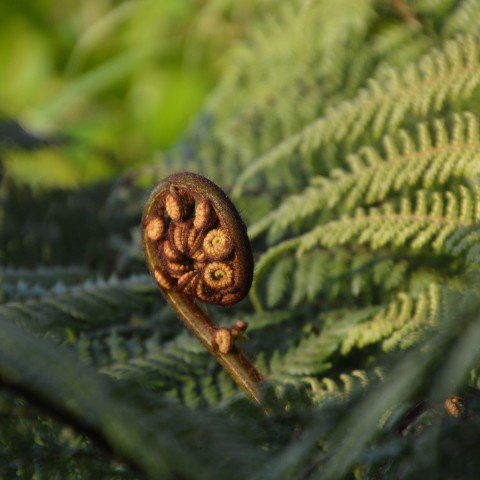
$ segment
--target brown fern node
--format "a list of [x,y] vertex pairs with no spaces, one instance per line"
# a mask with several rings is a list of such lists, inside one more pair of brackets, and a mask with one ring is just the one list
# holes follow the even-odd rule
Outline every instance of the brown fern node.
[[233,204],[223,191],[211,181],[195,173],[183,172],[166,177],[153,191],[144,209],[142,221],[142,237],[146,260],[152,276],[167,300],[176,311],[178,316],[209,350],[233,378],[254,400],[259,401],[258,386],[263,378],[234,344],[234,340],[245,328],[234,327],[232,331],[215,326],[209,317],[195,304],[194,299],[220,306],[232,306],[246,296],[251,286],[253,275],[253,257],[245,225]]

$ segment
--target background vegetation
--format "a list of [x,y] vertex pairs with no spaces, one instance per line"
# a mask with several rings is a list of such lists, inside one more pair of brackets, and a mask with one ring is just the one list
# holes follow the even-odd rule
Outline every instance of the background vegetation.
[[[0,221],[1,296],[0,316],[0,476],[7,478],[191,478],[200,479],[479,478],[479,280],[480,69],[479,2],[475,0],[312,0],[212,1],[94,0],[74,3],[37,1],[0,4]],[[262,408],[251,404],[168,309],[146,273],[138,233],[141,210],[149,190],[163,175],[189,169],[211,178],[229,193],[245,217],[257,261],[254,286],[249,299],[234,307],[209,309],[220,324],[230,325],[240,318],[251,323],[244,348],[267,377]]]

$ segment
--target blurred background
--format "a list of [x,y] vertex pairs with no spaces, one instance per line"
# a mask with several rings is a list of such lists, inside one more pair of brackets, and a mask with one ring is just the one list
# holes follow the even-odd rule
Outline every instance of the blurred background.
[[0,152],[6,177],[33,187],[77,187],[99,180],[107,180],[130,168],[150,163],[158,151],[168,149],[185,130],[222,73],[225,63],[226,53],[235,41],[243,37],[258,12],[255,0],[130,0],[84,0],[80,2],[40,0],[0,2]]

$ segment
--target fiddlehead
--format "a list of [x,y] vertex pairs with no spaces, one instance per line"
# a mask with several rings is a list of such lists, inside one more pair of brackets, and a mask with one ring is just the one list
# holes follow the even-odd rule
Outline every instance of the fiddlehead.
[[235,208],[228,198],[215,184],[200,176],[190,173],[180,173],[166,178],[153,193],[145,212],[144,220],[146,247],[149,257],[154,263],[148,262],[154,278],[161,287],[178,291],[207,303],[219,305],[231,305],[236,303],[246,295],[251,285],[253,270],[253,259],[245,227]]
[[246,326],[240,321],[231,329],[217,328],[206,314],[195,304],[194,299],[216,305],[230,306],[242,300],[250,289],[253,273],[253,258],[245,226],[233,204],[221,189],[205,178],[189,172],[183,172],[166,177],[153,191],[145,207],[142,222],[143,229],[142,236],[146,259],[151,273],[165,297],[185,324],[209,350],[250,397],[258,401],[258,386],[263,378],[234,344],[235,338],[243,333]]

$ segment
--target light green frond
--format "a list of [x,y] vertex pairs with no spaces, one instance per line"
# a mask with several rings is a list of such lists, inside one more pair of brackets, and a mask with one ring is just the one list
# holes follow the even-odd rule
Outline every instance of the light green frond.
[[464,181],[477,178],[480,171],[479,163],[480,153],[480,131],[478,118],[470,112],[452,116],[452,121],[436,120],[429,125],[422,123],[417,126],[415,137],[401,130],[395,139],[387,135],[383,140],[384,154],[371,147],[364,147],[356,154],[349,155],[346,160],[349,169],[334,169],[328,177],[312,177],[310,186],[299,194],[286,199],[281,205],[250,228],[249,233],[253,238],[269,227],[271,237],[277,238],[290,226],[324,209],[330,211],[338,207],[348,211],[358,206],[373,204],[383,201],[386,197],[407,188],[429,188],[441,186],[454,179]]
[[364,348],[365,346],[381,342],[382,348],[387,351],[391,350],[400,345],[409,346],[409,342],[405,339],[411,340],[412,333],[418,334],[427,327],[435,324],[439,318],[442,293],[440,286],[432,283],[426,290],[416,294],[400,293],[395,301],[384,307],[370,319],[356,325],[349,329],[346,336],[342,341],[341,351],[344,355],[349,353],[354,348]]
[[419,61],[401,70],[386,69],[382,80],[371,80],[367,88],[359,92],[357,96],[329,110],[326,114],[305,127],[302,131],[284,140],[264,155],[253,161],[236,182],[234,194],[239,196],[247,181],[260,173],[268,171],[282,161],[294,158],[299,153],[303,158],[329,142],[349,142],[358,141],[367,127],[370,138],[378,138],[399,126],[407,114],[421,117],[440,110],[447,101],[460,101],[469,97],[480,81],[480,71],[479,38],[475,35],[466,35],[445,43],[442,49],[433,51]]
[[[461,186],[457,192],[435,193],[431,194],[423,189],[417,192],[415,204],[408,198],[402,198],[398,206],[388,202],[381,206],[368,209],[357,209],[353,216],[346,216],[317,227],[297,240],[299,255],[317,246],[328,248],[346,244],[367,245],[374,251],[387,246],[391,248],[405,247],[415,251],[431,246],[435,252],[457,254],[476,247],[479,233],[478,229],[480,189],[471,190]],[[474,254],[469,255],[467,251],[467,261],[473,260]],[[281,251],[281,244],[275,248]]]
[[260,301],[255,292],[257,284],[259,284],[266,269],[284,253],[286,253],[297,248],[298,242],[297,238],[290,241],[286,241],[275,247],[270,248],[267,253],[264,254],[256,264],[254,278],[250,295],[253,302],[257,309],[261,309]]
[[457,7],[450,15],[446,17],[445,25],[442,33],[445,35],[451,35],[455,33],[468,31],[473,32],[478,31],[479,27],[478,20],[480,13],[480,3],[476,0],[465,0],[458,3]]
[[266,294],[267,306],[272,307],[278,304],[288,290],[288,285],[291,284],[291,280],[294,266],[294,261],[292,257],[286,257],[276,263],[269,277]]
[[377,382],[382,380],[382,370],[378,368],[372,371],[360,370],[356,369],[349,372],[340,374],[336,380],[330,377],[324,377],[320,379],[313,378],[305,378],[304,382],[310,386],[315,401],[320,402],[327,399],[335,398],[340,399],[348,397],[355,389],[364,388],[373,382]]
[[[274,263],[284,256],[297,252],[296,274],[287,282],[277,282],[274,287],[293,296],[293,304],[306,300],[314,300],[316,292],[322,291],[330,300],[340,294],[354,296],[368,292],[370,288],[383,288],[387,293],[389,289],[406,283],[408,263],[398,260],[405,254],[413,256],[425,253],[463,258],[464,267],[477,262],[480,257],[478,222],[480,218],[480,189],[461,186],[454,192],[441,193],[418,190],[414,203],[406,196],[394,203],[386,203],[381,206],[368,209],[357,209],[353,216],[344,216],[317,226],[307,233],[283,242],[267,250],[257,263],[254,283],[251,295],[257,306],[261,305],[259,294],[264,277]],[[358,248],[366,248],[369,256],[362,258]],[[387,252],[397,253],[401,256],[390,258]],[[358,252],[356,257],[350,258],[352,248]],[[422,268],[422,262],[417,262],[416,268]],[[298,263],[306,255],[305,261]]]
[[321,316],[315,324],[320,331],[307,334],[297,343],[292,345],[286,352],[282,353],[278,350],[273,353],[266,369],[269,373],[272,380],[293,383],[302,382],[311,377],[319,377],[322,373],[330,368],[333,356],[339,353],[343,340],[350,329],[357,324],[367,321],[379,311],[380,307],[368,307],[363,309],[353,310],[344,309],[330,312],[326,317]]
[[[267,307],[271,308],[288,302],[291,307],[308,304],[333,305],[340,301],[346,304],[366,301],[380,294],[387,295],[399,289],[406,289],[411,281],[420,276],[426,275],[429,270],[427,266],[418,265],[413,269],[408,258],[397,257],[392,254],[381,254],[366,251],[360,252],[352,258],[350,249],[340,248],[332,249],[316,249],[295,259],[293,253],[279,259],[271,269],[268,265],[260,265],[251,295],[255,300],[262,296],[262,291],[266,290]],[[283,270],[288,264],[288,275],[283,275]]]

